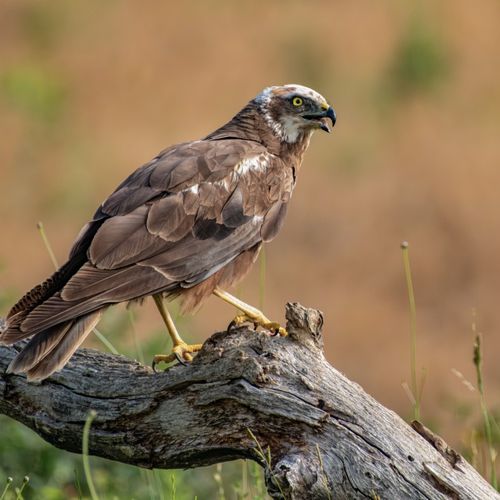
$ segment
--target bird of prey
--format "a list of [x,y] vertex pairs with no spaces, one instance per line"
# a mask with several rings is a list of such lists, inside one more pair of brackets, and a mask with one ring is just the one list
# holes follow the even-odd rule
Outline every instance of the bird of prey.
[[201,344],[188,345],[182,340],[164,303],[165,298],[181,297],[185,311],[194,308],[213,293],[242,312],[232,321],[238,325],[248,321],[281,335],[286,335],[285,329],[258,310],[223,290],[241,279],[255,261],[263,243],[273,239],[282,226],[301,163],[313,131],[321,129],[329,133],[337,120],[334,110],[318,92],[300,85],[291,84],[265,88],[227,123],[202,139],[169,147],[127,177],[96,211],[92,220],[84,226],[73,245],[66,263],[49,278],[22,297],[8,313],[6,327],[0,335],[0,343],[10,345],[20,340],[30,338],[8,368],[9,373],[26,373],[29,380],[43,380],[65,365],[110,305],[153,297],[173,342],[172,354],[154,356],[154,362],[192,361],[192,353],[201,350]]

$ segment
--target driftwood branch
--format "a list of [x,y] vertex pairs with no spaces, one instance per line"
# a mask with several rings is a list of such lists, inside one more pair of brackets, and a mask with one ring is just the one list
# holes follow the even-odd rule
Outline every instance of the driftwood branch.
[[[65,369],[39,385],[29,384],[23,376],[4,375],[5,368],[16,353],[15,348],[0,347],[0,412],[25,424],[55,446],[70,451],[81,452],[83,426],[91,408],[98,412],[91,429],[90,452],[95,455],[147,468],[187,468],[240,458],[256,460],[265,467],[268,491],[274,498],[306,499],[351,498],[394,499],[492,499],[500,497],[467,462],[430,431],[416,422],[413,428],[372,398],[328,364],[323,355],[321,331],[323,320],[320,312],[289,303],[286,313],[290,335],[285,338],[274,338],[242,328],[212,335],[190,366],[179,365],[159,374],[127,358],[85,349],[79,350]],[[263,463],[257,443],[265,450],[270,447],[271,464]]]

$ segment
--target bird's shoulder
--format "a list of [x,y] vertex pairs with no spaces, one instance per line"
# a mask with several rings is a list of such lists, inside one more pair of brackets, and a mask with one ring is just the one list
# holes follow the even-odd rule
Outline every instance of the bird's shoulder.
[[234,172],[241,174],[262,174],[276,168],[281,159],[269,153],[263,145],[253,141],[238,139],[215,140],[204,140],[182,143],[165,149],[149,162],[139,168],[124,180],[117,188],[102,204],[95,215],[111,216],[124,214],[153,199],[188,189],[201,183],[215,183],[220,182]]
[[[181,225],[173,232],[177,236],[184,227],[194,223],[193,218],[197,220],[216,220],[220,222],[224,216],[237,225],[250,216],[262,216],[278,200],[289,197],[291,185],[280,158],[272,154],[260,143],[241,139],[225,139],[221,140],[202,140],[179,144],[165,149],[149,162],[138,169],[125,179],[109,197],[100,205],[93,218],[82,230],[73,246],[70,257],[88,249],[95,238],[99,235],[93,246],[106,234],[114,235],[115,230],[124,231],[130,223],[134,226],[147,218],[147,228],[154,233],[165,230],[164,225],[168,226],[168,231],[173,231],[172,225]],[[115,218],[117,223],[111,223]]]

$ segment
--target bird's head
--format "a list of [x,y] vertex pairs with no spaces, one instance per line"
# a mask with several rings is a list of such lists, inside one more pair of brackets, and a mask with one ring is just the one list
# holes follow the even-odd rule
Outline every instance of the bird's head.
[[323,96],[311,89],[297,84],[290,84],[281,86],[274,86],[264,89],[254,100],[270,128],[283,140],[289,143],[294,143],[302,137],[308,136],[316,129],[321,129],[329,133],[336,122],[336,113]]

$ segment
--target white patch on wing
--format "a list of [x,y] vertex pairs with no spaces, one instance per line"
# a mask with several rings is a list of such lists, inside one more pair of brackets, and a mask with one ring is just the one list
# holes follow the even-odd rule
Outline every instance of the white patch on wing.
[[213,185],[221,187],[227,190],[229,189],[233,181],[233,175],[232,173],[228,176],[227,176],[220,180],[213,182]]
[[266,155],[261,154],[261,155],[246,158],[239,163],[237,165],[235,170],[240,176],[244,176],[250,172],[264,172],[267,168],[269,164],[269,161]]
[[199,184],[196,184],[192,186],[186,191],[189,191],[196,195],[198,194],[199,188]]

